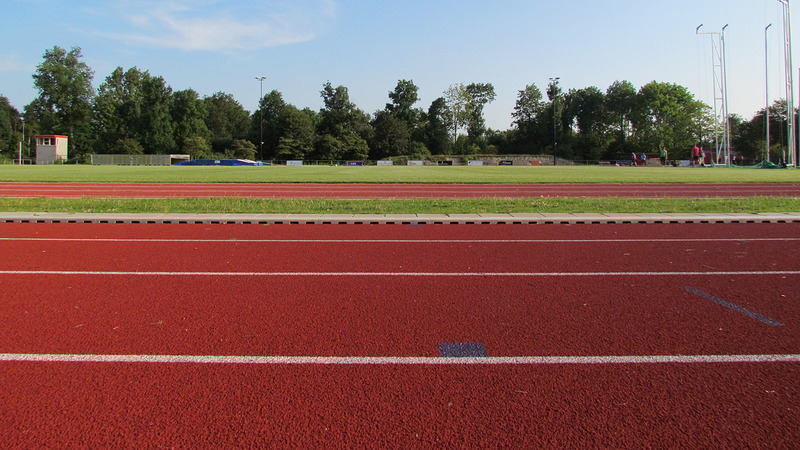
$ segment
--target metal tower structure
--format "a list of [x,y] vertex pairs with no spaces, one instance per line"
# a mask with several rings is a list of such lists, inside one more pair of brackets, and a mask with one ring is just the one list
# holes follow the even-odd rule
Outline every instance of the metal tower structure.
[[796,167],[798,157],[796,139],[796,127],[794,109],[793,70],[792,59],[791,30],[789,0],[778,0],[783,7],[784,54],[785,62],[785,73],[787,112],[787,134],[788,144],[784,154],[784,161],[788,167]]
[[730,127],[727,94],[727,74],[725,40],[725,29],[729,26],[726,24],[720,32],[701,32],[700,28],[705,25],[701,24],[696,29],[696,35],[710,35],[712,44],[712,58],[714,93],[714,112],[715,118],[714,122],[716,155],[716,165],[731,166],[730,143]]

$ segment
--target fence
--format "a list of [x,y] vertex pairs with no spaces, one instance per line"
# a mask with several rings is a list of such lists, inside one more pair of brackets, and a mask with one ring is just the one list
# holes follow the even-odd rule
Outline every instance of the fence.
[[181,161],[191,160],[190,155],[168,155],[164,154],[150,155],[100,154],[93,154],[91,157],[91,165],[102,165],[143,166],[169,166]]

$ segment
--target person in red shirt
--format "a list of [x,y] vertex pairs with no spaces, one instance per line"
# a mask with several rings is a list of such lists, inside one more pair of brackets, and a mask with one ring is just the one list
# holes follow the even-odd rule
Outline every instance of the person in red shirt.
[[693,157],[693,165],[698,165],[700,164],[700,160],[701,150],[699,146],[699,142],[698,144],[694,146],[692,155]]

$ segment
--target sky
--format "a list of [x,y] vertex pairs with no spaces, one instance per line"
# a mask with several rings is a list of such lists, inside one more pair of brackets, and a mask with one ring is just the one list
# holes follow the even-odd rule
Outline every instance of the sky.
[[[450,86],[459,83],[492,83],[498,97],[484,108],[487,126],[504,131],[512,126],[512,113],[519,91],[533,83],[544,92],[550,77],[559,77],[563,91],[595,86],[604,91],[616,80],[628,80],[638,88],[652,81],[675,83],[685,86],[700,100],[714,106],[712,41],[720,35],[698,35],[695,30],[702,23],[701,32],[720,33],[725,25],[729,111],[749,119],[766,104],[766,78],[769,82],[770,100],[785,96],[782,9],[778,0],[676,0],[658,2],[647,0],[400,0],[3,0],[0,21],[0,92],[20,111],[38,95],[31,78],[45,51],[56,46],[64,48],[81,47],[84,61],[95,71],[93,84],[96,89],[116,67],[136,67],[163,78],[174,90],[193,89],[205,97],[220,91],[231,94],[249,111],[256,110],[262,87],[256,76],[264,76],[263,93],[278,89],[287,103],[317,110],[323,106],[320,91],[326,82],[347,87],[352,101],[368,114],[384,108],[398,80],[412,80],[419,88],[420,100],[415,106],[425,109]],[[772,22],[767,37],[768,56],[765,60],[765,27]],[[795,79],[800,59],[793,56]],[[792,10],[794,24],[800,12]]]

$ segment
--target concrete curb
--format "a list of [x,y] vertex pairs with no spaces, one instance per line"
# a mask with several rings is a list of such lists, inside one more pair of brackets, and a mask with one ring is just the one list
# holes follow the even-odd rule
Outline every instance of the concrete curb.
[[683,223],[800,223],[800,213],[720,214],[690,214],[686,213],[674,214],[449,214],[368,215],[352,214],[169,214],[126,214],[18,212],[16,213],[0,213],[0,223],[124,223],[183,224],[397,224],[425,225],[446,224],[572,224]]

